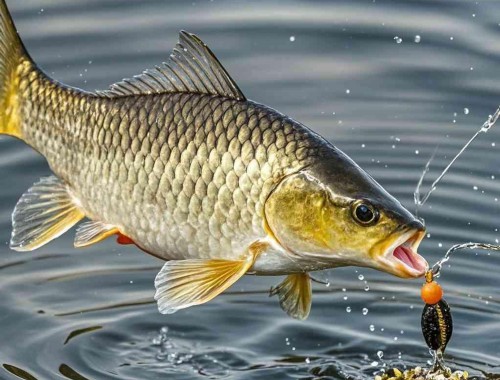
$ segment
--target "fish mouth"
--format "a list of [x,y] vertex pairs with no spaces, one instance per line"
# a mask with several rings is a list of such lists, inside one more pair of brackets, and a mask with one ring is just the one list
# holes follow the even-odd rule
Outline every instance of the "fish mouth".
[[394,241],[379,258],[380,269],[402,278],[417,278],[421,277],[425,274],[429,267],[428,263],[421,255],[416,252],[425,235],[425,230],[410,229]]

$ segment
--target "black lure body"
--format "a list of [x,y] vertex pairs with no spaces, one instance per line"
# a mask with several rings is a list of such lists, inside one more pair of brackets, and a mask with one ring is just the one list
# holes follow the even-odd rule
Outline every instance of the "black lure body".
[[443,299],[434,305],[426,304],[423,311],[421,321],[421,327],[427,346],[433,350],[438,351],[436,350],[444,351],[452,335],[453,329],[453,322],[450,308],[446,301]]

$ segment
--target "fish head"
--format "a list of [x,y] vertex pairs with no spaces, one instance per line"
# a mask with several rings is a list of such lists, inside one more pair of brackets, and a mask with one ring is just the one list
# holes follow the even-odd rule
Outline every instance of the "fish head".
[[287,251],[293,254],[323,263],[331,263],[330,267],[353,265],[374,268],[404,278],[415,278],[423,276],[428,268],[428,262],[416,252],[425,234],[425,228],[421,221],[417,219],[367,173],[339,150],[333,155],[283,178],[267,198],[264,209],[266,227],[270,235]]

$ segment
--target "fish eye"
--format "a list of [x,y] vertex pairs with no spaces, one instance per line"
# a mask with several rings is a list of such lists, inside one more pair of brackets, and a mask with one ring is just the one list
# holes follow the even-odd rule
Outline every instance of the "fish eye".
[[359,200],[354,202],[352,206],[352,215],[356,222],[364,226],[373,225],[378,221],[379,215],[378,211],[371,204],[364,200]]

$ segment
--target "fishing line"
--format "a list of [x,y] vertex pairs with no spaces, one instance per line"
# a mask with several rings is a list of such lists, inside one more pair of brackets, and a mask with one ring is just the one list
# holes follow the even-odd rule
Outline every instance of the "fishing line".
[[500,245],[494,245],[485,243],[470,242],[466,243],[458,244],[452,246],[446,253],[442,259],[437,262],[433,265],[431,270],[434,278],[439,278],[440,274],[443,264],[447,262],[450,258],[451,254],[458,250],[467,249],[472,250],[477,249],[495,251],[500,251]]

